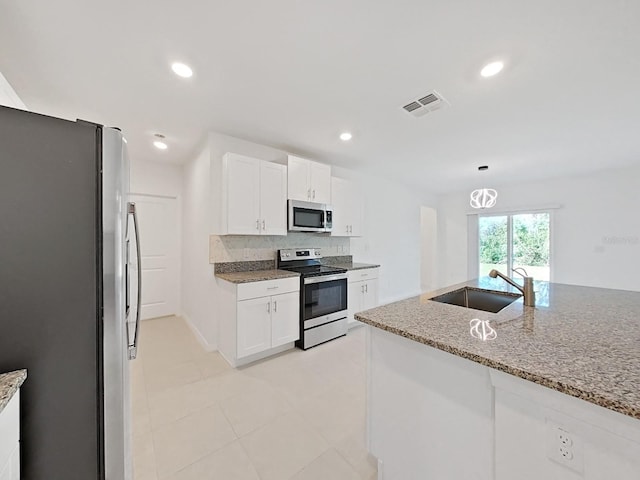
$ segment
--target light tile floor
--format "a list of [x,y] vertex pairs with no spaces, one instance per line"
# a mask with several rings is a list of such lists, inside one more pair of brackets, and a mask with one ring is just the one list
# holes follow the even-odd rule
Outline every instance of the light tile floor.
[[374,458],[368,456],[365,446],[365,332],[363,328],[352,330],[348,336],[306,351],[295,349],[240,369],[232,369],[219,354],[204,351],[182,319],[178,317],[166,317],[142,322],[138,360],[132,363],[133,439],[135,480],[371,480],[377,478]]

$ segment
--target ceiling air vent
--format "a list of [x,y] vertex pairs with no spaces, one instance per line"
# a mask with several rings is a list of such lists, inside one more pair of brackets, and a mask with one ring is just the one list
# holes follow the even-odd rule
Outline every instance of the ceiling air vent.
[[446,99],[436,91],[434,91],[413,101],[402,107],[406,111],[415,117],[419,117],[436,110],[443,108],[449,104]]

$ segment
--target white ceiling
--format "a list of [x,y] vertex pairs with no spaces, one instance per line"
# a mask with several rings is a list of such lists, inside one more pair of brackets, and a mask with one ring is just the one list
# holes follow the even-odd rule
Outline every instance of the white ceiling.
[[[590,171],[640,162],[640,2],[621,0],[502,0],[496,1],[346,0],[197,0],[179,2],[174,0],[97,1],[77,0],[0,0],[0,70],[30,109],[69,118],[81,118],[121,127],[128,137],[132,158],[178,163],[188,160],[208,131],[218,131],[263,143],[348,168],[364,169],[437,192]],[[402,111],[401,106],[433,89],[445,96],[452,106],[417,119]],[[505,60],[504,72],[488,80],[479,76],[480,67],[492,59]],[[177,60],[190,64],[196,75],[186,81],[174,75],[168,65]],[[155,132],[166,134],[169,150],[162,153],[150,145]],[[341,142],[337,135],[347,129],[355,135],[350,143]],[[490,164],[490,172],[478,173],[476,166]]]

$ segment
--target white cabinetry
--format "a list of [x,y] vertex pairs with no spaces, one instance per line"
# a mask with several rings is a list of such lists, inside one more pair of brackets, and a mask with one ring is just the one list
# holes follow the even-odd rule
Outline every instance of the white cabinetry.
[[231,365],[235,367],[279,352],[292,346],[291,343],[299,339],[299,277],[292,277],[283,279],[236,284],[218,280],[222,288],[222,297],[219,305],[220,309],[219,350]]
[[288,199],[329,204],[331,203],[331,167],[328,165],[308,160],[298,157],[289,155],[288,158]]
[[363,212],[363,198],[361,190],[351,181],[335,177],[331,177],[331,194],[333,214],[333,221],[332,236],[362,236]]
[[19,449],[19,389],[0,414],[0,480],[20,480]]
[[222,218],[220,234],[255,235],[287,235],[286,215],[287,183],[286,166],[228,152],[223,158],[222,169]]
[[361,323],[354,319],[354,314],[361,311],[373,308],[378,305],[378,268],[367,268],[369,269],[352,270],[348,272],[348,294],[347,298],[348,304],[348,325],[350,328],[354,326],[361,325]]

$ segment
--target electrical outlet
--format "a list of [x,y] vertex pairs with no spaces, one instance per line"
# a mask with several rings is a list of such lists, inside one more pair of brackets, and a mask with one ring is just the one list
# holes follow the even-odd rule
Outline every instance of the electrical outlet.
[[583,472],[583,464],[582,441],[578,436],[564,427],[547,419],[547,455],[549,459],[579,473]]

